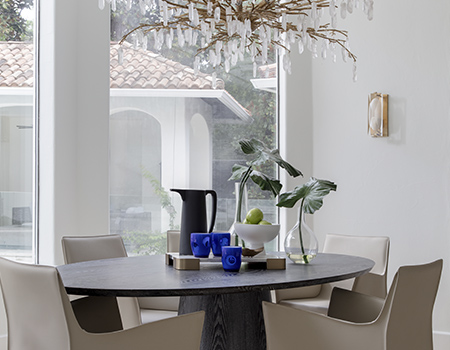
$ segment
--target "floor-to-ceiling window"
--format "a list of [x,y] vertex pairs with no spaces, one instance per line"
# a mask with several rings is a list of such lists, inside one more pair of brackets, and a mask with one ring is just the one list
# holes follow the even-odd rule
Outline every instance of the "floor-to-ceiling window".
[[34,170],[33,166],[34,150],[34,47],[33,43],[34,7],[33,0],[0,0],[0,152],[0,256],[23,261],[33,262],[35,257],[33,223],[34,201]]
[[[201,66],[198,75],[194,74],[194,59],[198,46],[180,45],[176,36],[170,49],[165,45],[161,48],[155,46],[153,35],[134,35],[121,45],[117,43],[129,30],[141,23],[152,23],[160,14],[157,4],[149,7],[142,2],[143,9],[135,4],[128,10],[126,2],[116,2],[117,9],[111,12],[111,42],[110,161],[110,232],[121,234],[124,238],[129,254],[160,253],[165,251],[165,231],[179,228],[181,215],[181,200],[179,194],[170,191],[171,188],[215,189],[218,196],[218,209],[215,228],[218,232],[228,230],[234,221],[235,211],[235,184],[229,180],[234,163],[244,164],[248,160],[239,149],[238,141],[245,138],[258,138],[272,148],[276,148],[277,120],[276,92],[277,70],[275,54],[272,50],[268,62],[259,64],[255,68],[250,58],[245,59],[225,73],[220,69],[215,84],[212,77],[213,67],[200,55]],[[278,218],[274,198],[267,192],[263,192],[253,184],[249,184],[249,208],[257,207],[262,209],[268,221],[277,222]],[[276,176],[276,168],[268,166],[264,171]]]

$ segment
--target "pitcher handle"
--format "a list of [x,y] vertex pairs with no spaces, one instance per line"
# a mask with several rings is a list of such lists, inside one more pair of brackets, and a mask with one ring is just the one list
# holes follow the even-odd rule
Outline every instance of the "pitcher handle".
[[210,227],[208,231],[209,233],[213,231],[215,223],[216,218],[217,202],[217,195],[215,191],[213,190],[205,190],[206,194],[210,194],[211,195],[213,200],[212,203],[212,210]]

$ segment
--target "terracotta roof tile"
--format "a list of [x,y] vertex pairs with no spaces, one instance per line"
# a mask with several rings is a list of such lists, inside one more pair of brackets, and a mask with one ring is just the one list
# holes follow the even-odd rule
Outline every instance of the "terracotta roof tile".
[[[141,49],[135,49],[128,43],[123,44],[124,61],[123,65],[119,65],[117,56],[119,47],[119,43],[111,43],[110,58],[110,88],[152,89],[212,89],[212,79],[210,75],[200,73],[195,77],[193,69],[178,62],[172,61],[152,52]],[[25,42],[0,42],[0,87],[10,87],[14,86],[33,87],[33,67],[34,63],[33,52],[33,44]],[[224,82],[218,78],[217,89],[224,89]]]
[[22,42],[0,42],[0,87],[29,87],[33,86],[33,75],[32,71],[33,63],[33,44]]

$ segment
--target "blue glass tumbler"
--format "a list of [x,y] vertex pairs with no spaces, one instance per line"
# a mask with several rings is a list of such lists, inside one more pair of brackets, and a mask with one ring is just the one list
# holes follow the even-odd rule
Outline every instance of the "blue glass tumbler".
[[231,237],[230,233],[224,233],[214,232],[212,233],[211,234],[211,245],[214,256],[221,256],[222,254],[222,247],[225,246],[229,246],[230,244]]
[[209,233],[191,233],[191,248],[193,253],[195,257],[200,257],[204,258],[209,256],[211,249],[211,234]]
[[232,272],[238,272],[240,268],[241,265],[242,247],[236,246],[224,246],[226,247],[222,247],[222,264],[225,271]]

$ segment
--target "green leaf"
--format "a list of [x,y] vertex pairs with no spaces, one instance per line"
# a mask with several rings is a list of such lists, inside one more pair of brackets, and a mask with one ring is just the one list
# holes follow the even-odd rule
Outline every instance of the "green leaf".
[[241,179],[243,175],[249,168],[249,166],[239,165],[241,164],[235,164],[232,168],[232,174],[228,181],[234,180],[236,181],[241,180]]
[[253,170],[250,176],[254,183],[256,183],[261,189],[262,190],[267,191],[271,191],[274,196],[277,196],[281,190],[282,186],[282,185],[279,180],[272,178],[271,178],[264,174],[260,172]]
[[282,168],[283,168],[288,172],[290,176],[296,177],[302,175],[301,171],[297,169],[283,159],[280,155],[278,149],[271,150],[262,142],[254,138],[250,140],[240,140],[239,143],[243,152],[246,154],[255,154],[256,158],[252,162],[252,164],[257,165],[263,164],[267,161],[272,161],[278,164]]
[[300,200],[302,200],[303,212],[310,214],[312,214],[323,206],[323,198],[331,192],[329,191],[336,191],[337,186],[334,182],[312,178],[307,183],[300,186],[295,187],[292,191],[281,194],[278,201],[277,206],[291,208]]
[[246,154],[253,154],[257,152],[257,148],[254,146],[258,143],[262,144],[262,142],[258,140],[254,139],[249,140],[245,139],[244,140],[240,140],[239,143],[243,152]]

